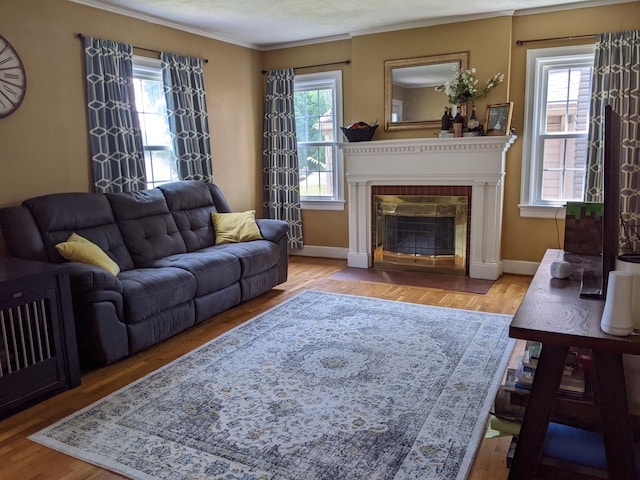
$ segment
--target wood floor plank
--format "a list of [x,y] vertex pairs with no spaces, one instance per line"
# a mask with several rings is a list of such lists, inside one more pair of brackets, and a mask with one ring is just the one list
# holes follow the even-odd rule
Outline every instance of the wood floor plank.
[[[446,307],[514,315],[530,283],[531,276],[504,275],[494,283],[485,295],[450,291],[437,288],[397,285],[366,281],[333,279],[329,278],[346,267],[346,261],[295,256],[290,259],[289,280],[266,294],[225,312],[155,346],[110,366],[83,372],[81,385],[0,422],[0,480],[110,480],[126,478],[112,472],[96,467],[30,441],[26,438],[33,433],[123,387],[238,325],[307,289]],[[506,458],[510,437],[483,440],[469,477],[472,480],[502,480],[507,478]]]

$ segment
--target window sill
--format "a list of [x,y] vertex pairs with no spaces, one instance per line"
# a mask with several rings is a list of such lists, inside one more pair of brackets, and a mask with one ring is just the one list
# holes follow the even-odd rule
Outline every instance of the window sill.
[[344,211],[345,200],[327,200],[325,201],[301,201],[301,210],[314,210],[337,211]]
[[564,205],[541,205],[519,204],[518,206],[520,210],[520,216],[526,218],[536,218],[559,219],[565,219],[566,209]]

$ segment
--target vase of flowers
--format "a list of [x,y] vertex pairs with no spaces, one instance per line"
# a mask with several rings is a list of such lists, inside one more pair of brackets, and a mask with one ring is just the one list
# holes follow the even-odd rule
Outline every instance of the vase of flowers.
[[458,112],[460,112],[460,106],[465,104],[470,101],[475,108],[475,100],[486,97],[487,93],[505,80],[502,73],[497,73],[487,81],[484,86],[479,86],[479,82],[476,76],[476,69],[473,68],[465,70],[454,67],[455,75],[451,80],[442,85],[435,86],[435,90],[439,92],[443,92],[447,95],[449,103],[458,106]]

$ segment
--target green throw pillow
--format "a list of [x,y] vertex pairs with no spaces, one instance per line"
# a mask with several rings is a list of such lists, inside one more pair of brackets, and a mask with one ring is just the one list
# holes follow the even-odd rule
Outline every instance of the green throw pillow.
[[73,233],[66,242],[58,243],[55,247],[63,257],[68,260],[97,266],[117,276],[120,271],[118,264],[113,261],[100,247],[79,235]]
[[211,215],[215,231],[215,244],[234,243],[255,240],[263,238],[257,225],[255,219],[255,211],[251,210],[246,212],[236,213],[212,213]]

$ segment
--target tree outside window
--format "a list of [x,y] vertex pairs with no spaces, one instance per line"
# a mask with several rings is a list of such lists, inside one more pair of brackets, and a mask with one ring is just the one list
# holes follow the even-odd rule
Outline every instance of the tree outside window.
[[326,208],[333,201],[338,201],[343,206],[343,177],[342,157],[338,145],[338,126],[341,121],[341,71],[302,75],[296,75],[295,84],[294,100],[301,199],[305,208],[309,206],[309,201],[324,205],[317,208]]
[[169,128],[164,87],[159,60],[143,57],[134,57],[134,85],[135,103],[142,137],[145,160],[147,188],[153,188],[163,184],[179,180],[175,156]]

